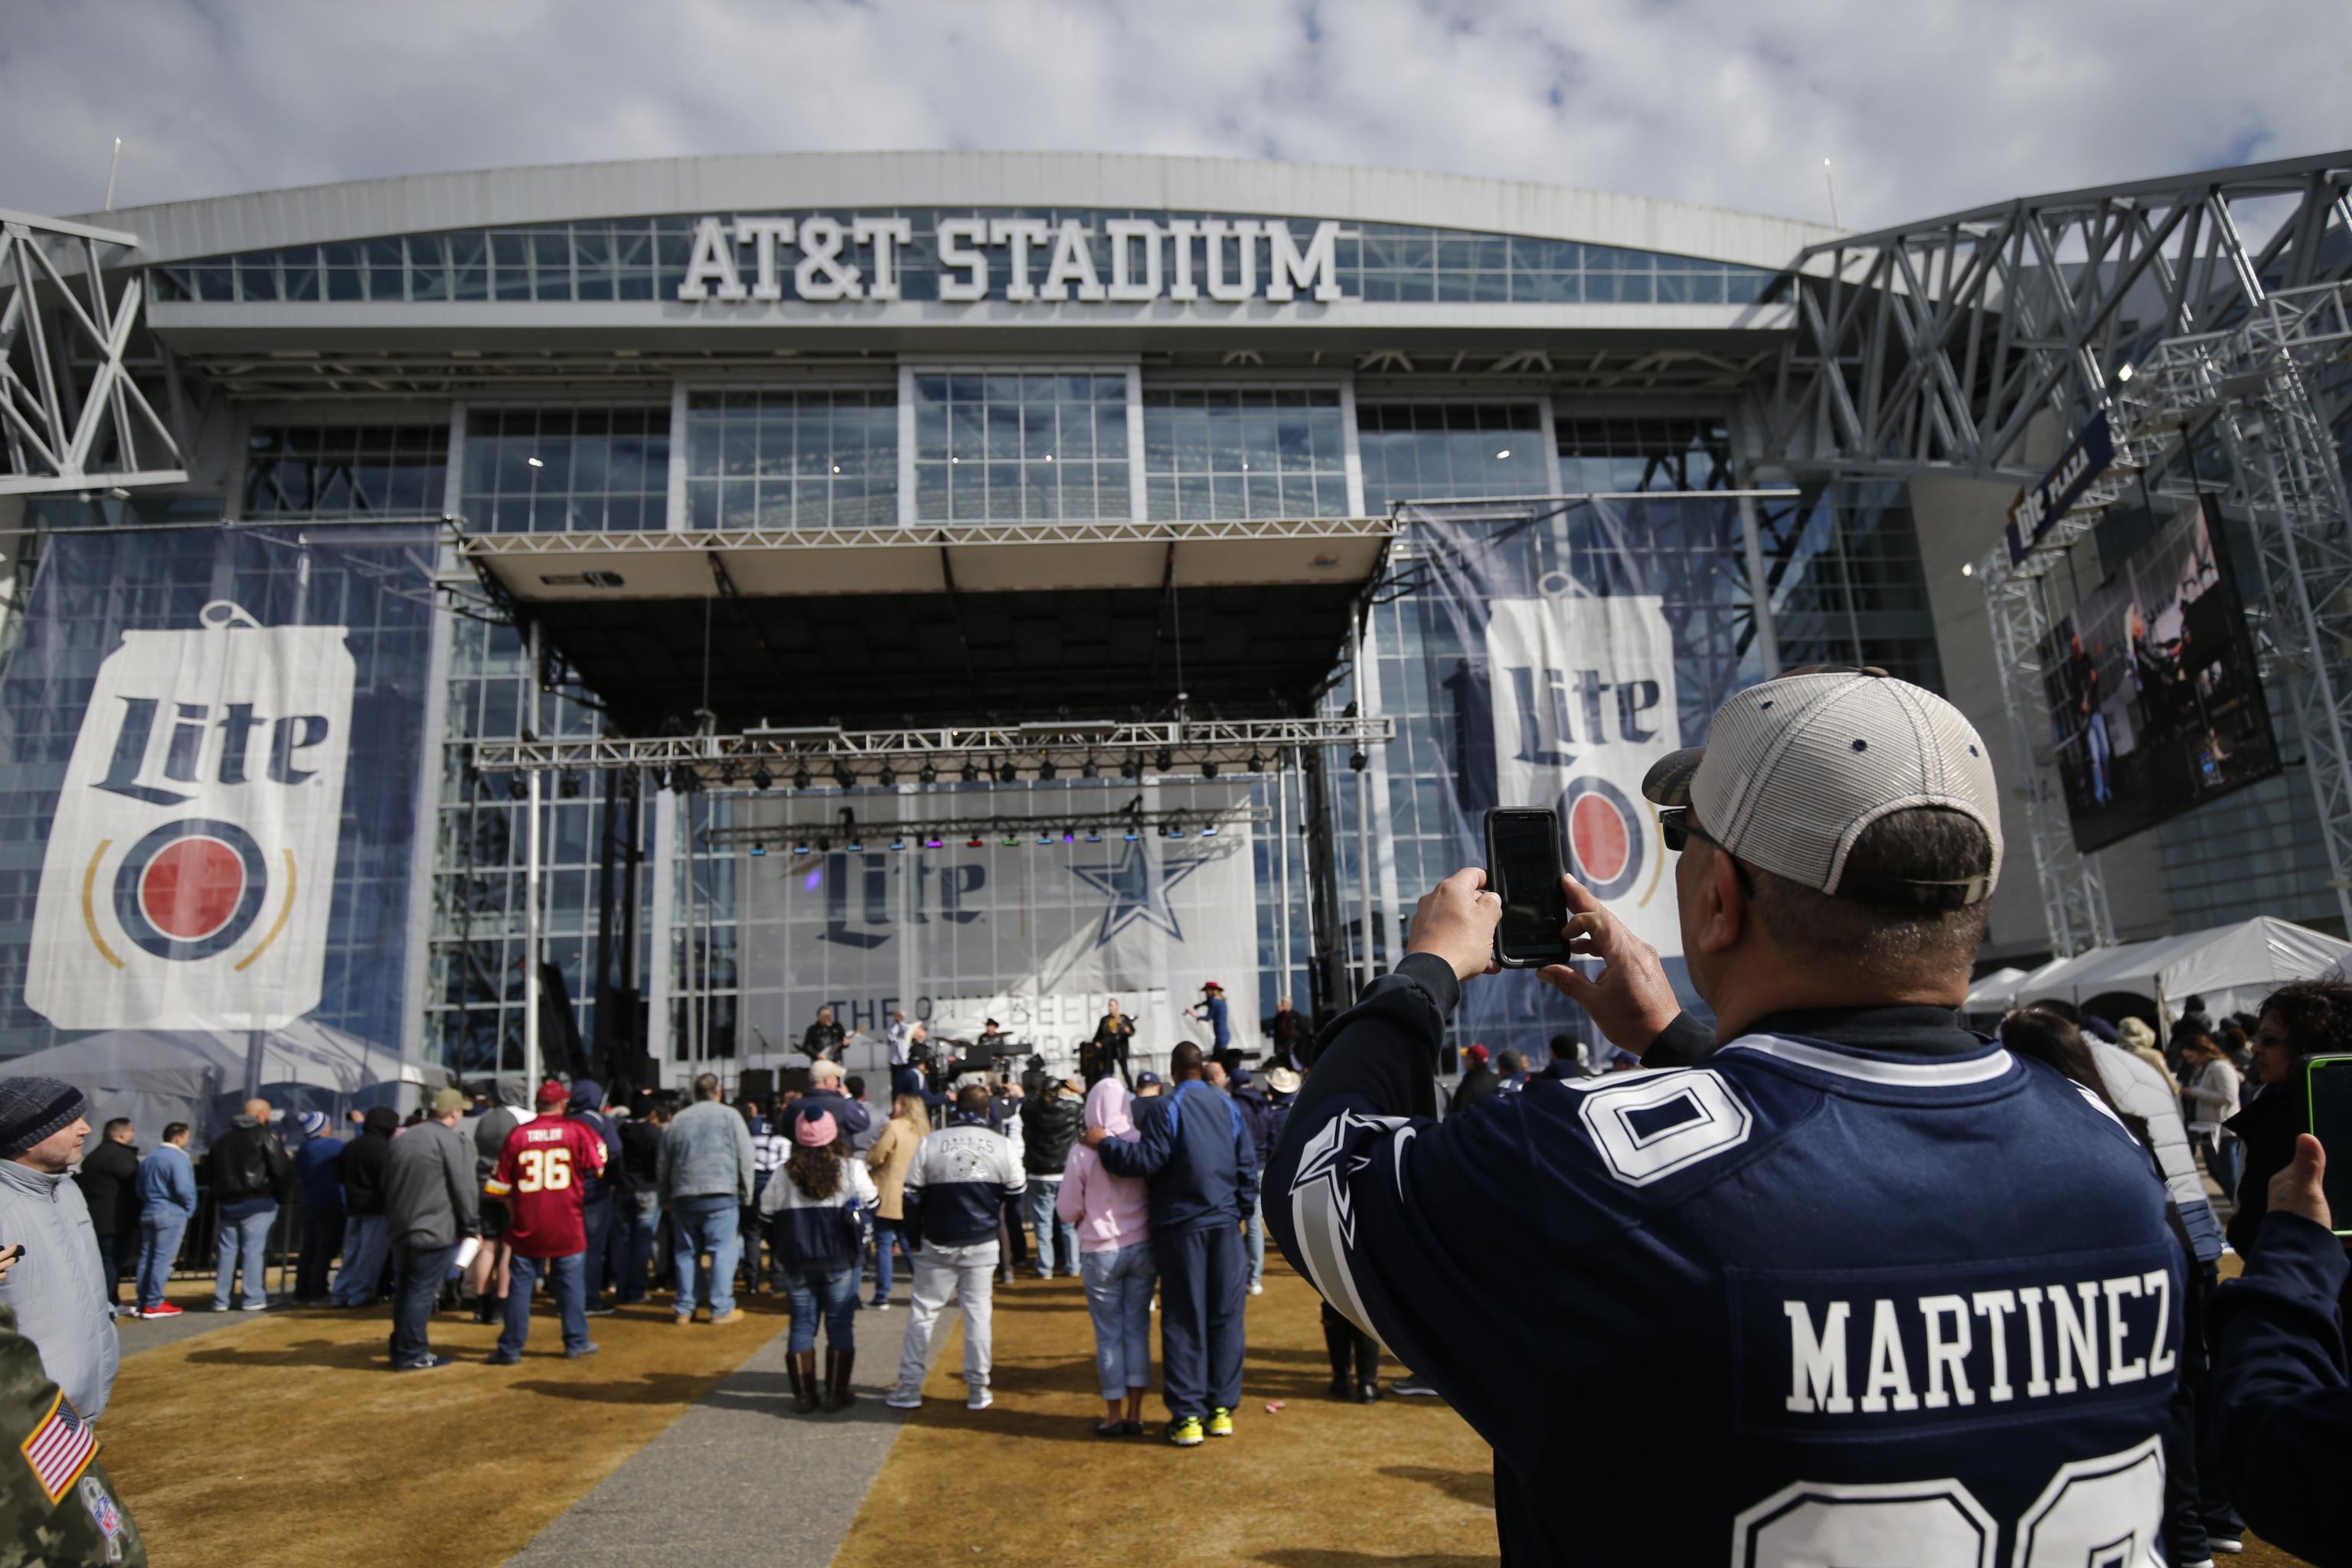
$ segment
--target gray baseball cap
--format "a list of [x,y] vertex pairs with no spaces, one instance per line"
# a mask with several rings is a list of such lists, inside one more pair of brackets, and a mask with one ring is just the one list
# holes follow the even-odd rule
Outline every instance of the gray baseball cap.
[[[1960,711],[1940,697],[1872,668],[1808,667],[1739,692],[1717,709],[1706,746],[1675,752],[1653,765],[1643,784],[1645,798],[1663,807],[1692,806],[1704,834],[1742,861],[1828,894],[1900,907],[1948,910],[1989,899],[1999,876],[2002,849],[1998,793],[1982,739]],[[1893,878],[1865,885],[1844,876],[1847,856],[1863,830],[1889,814],[1914,807],[1938,807],[1961,813],[1979,824],[1990,840],[1992,860],[1986,875],[1956,881]]]

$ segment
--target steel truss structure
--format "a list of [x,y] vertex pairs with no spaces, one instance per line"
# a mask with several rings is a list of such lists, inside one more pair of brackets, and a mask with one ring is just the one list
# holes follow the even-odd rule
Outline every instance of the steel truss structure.
[[[144,280],[135,272],[124,278],[120,297],[110,303],[100,254],[136,250],[140,239],[130,234],[0,209],[0,496],[184,484],[187,478],[179,439],[135,382],[126,361],[144,299]],[[86,265],[78,291],[51,249],[79,256]]]
[[1907,476],[1927,472],[2032,481],[2081,425],[2105,411],[2116,439],[2117,458],[2015,567],[2000,547],[1979,567],[2049,936],[2062,953],[2116,939],[2098,859],[2077,853],[2068,828],[2048,733],[2041,649],[2053,622],[2043,579],[2135,481],[2165,497],[2193,494],[2195,464],[2179,461],[2193,443],[2218,435],[2233,470],[2224,502],[2249,517],[2263,568],[2259,626],[2270,671],[2284,676],[2299,718],[2339,901],[2352,924],[2352,537],[2334,429],[2352,405],[2341,375],[2322,371],[2345,348],[2345,291],[2352,278],[2352,152],[2016,201],[1823,244],[1800,257],[1788,284],[1798,320],[1757,417],[1763,464],[1802,473]]
[[1398,527],[1393,517],[1312,517],[1286,519],[1170,521],[1042,521],[763,528],[718,528],[686,531],[530,532],[469,534],[460,542],[461,554],[475,561],[632,553],[707,554],[710,552],[843,548],[936,549],[942,545],[1065,545],[1388,538]]
[[856,819],[854,810],[845,807],[834,821],[752,824],[709,828],[698,837],[712,847],[746,847],[763,854],[767,846],[789,846],[792,854],[824,853],[837,845],[852,852],[870,847],[903,850],[917,847],[942,848],[949,838],[964,838],[972,847],[999,836],[1008,847],[1015,843],[1098,842],[1107,832],[1132,841],[1154,831],[1164,837],[1215,837],[1225,825],[1273,821],[1272,811],[1253,807],[1146,809],[1139,797],[1118,811],[1100,812],[929,816],[890,821]]
[[658,774],[674,789],[747,792],[940,782],[1003,782],[1151,774],[1204,777],[1280,770],[1292,748],[1349,748],[1352,765],[1361,769],[1366,748],[1393,740],[1393,720],[1345,716],[1231,721],[1189,718],[1160,721],[1052,721],[1001,727],[874,730],[751,730],[740,734],[643,739],[478,741],[472,752],[478,773],[529,775],[553,772],[635,770]]

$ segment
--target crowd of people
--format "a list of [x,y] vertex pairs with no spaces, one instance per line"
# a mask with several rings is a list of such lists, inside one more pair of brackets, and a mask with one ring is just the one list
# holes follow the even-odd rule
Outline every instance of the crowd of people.
[[[1975,732],[1941,700],[1872,670],[1806,670],[1740,692],[1717,713],[1709,746],[1667,756],[1643,784],[1670,851],[1687,979],[1706,1016],[1687,1010],[1657,952],[1570,879],[1561,961],[1533,977],[1579,1005],[1609,1044],[1611,1072],[1563,1037],[1544,1068],[1473,1045],[1450,1098],[1436,1069],[1464,988],[1493,983],[1499,900],[1470,867],[1420,900],[1403,959],[1318,1036],[1295,1022],[1257,1072],[1232,1051],[1221,996],[1203,998],[1213,1046],[1177,1045],[1163,1073],[1133,1067],[1130,1024],[1113,1004],[1074,1073],[1003,1070],[1004,1038],[940,1072],[900,1016],[887,1109],[838,1064],[839,1030],[819,1016],[806,1084],[762,1105],[701,1076],[687,1103],[608,1107],[596,1082],[543,1083],[525,1108],[439,1089],[408,1123],[379,1107],[345,1141],[320,1116],[247,1102],[207,1153],[217,1225],[215,1310],[265,1307],[267,1250],[284,1205],[298,1209],[297,1300],[350,1309],[393,1302],[389,1365],[404,1374],[450,1364],[429,1342],[437,1310],[501,1323],[491,1365],[518,1364],[543,1283],[567,1357],[597,1353],[589,1321],[667,1289],[677,1325],[737,1321],[740,1292],[785,1300],[791,1396],[803,1415],[850,1407],[860,1311],[890,1311],[898,1259],[912,1286],[890,1406],[919,1408],[940,1320],[961,1315],[966,1407],[991,1407],[993,1293],[1022,1273],[1079,1278],[1092,1326],[1101,1438],[1142,1436],[1158,1321],[1163,1440],[1180,1448],[1236,1435],[1250,1296],[1263,1289],[1266,1231],[1320,1295],[1334,1399],[1376,1400],[1384,1346],[1493,1446],[1497,1530],[1506,1562],[1687,1561],[1799,1562],[1990,1560],[2208,1563],[2255,1531],[2321,1564],[2352,1562],[2352,1402],[2342,1322],[2348,1279],[2304,1078],[2312,1058],[2352,1052],[2352,980],[2298,981],[2218,1023],[2195,997],[2168,1035],[2042,1002],[1974,1034],[1958,1019],[2001,859],[1997,792]],[[26,1342],[58,1395],[40,1441],[67,1444],[105,1412],[117,1363],[112,1315],[173,1315],[163,1289],[199,1197],[183,1124],[142,1159],[128,1122],[109,1122],[94,1145],[81,1093],[52,1079],[0,1079],[0,1409]],[[1607,1509],[1563,1477],[1617,1476]],[[1483,1324],[1541,1324],[1534,1335],[1464,1331]]]

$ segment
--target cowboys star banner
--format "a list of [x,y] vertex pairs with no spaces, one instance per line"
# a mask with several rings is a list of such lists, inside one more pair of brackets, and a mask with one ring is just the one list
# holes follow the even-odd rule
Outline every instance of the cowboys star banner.
[[[1559,814],[1563,866],[1661,955],[1689,1003],[1671,863],[1641,784],[1650,766],[1674,749],[1703,743],[1714,710],[1736,689],[1761,676],[1738,504],[1727,497],[1675,496],[1535,502],[1423,504],[1403,508],[1412,555],[1425,575],[1404,607],[1419,622],[1406,655],[1420,658],[1406,685],[1430,693],[1428,720],[1408,714],[1454,787],[1422,802],[1419,881],[1398,891],[1406,904],[1436,878],[1484,859],[1483,819],[1489,807],[1543,807]],[[1580,1011],[1530,977],[1508,976],[1466,987],[1457,1018],[1460,1040],[1517,1047],[1541,1060],[1556,1033],[1600,1042]]]
[[[1133,1061],[1160,1063],[1177,1043],[1210,1043],[1208,1025],[1185,1016],[1212,980],[1223,986],[1236,1035],[1254,1037],[1258,1013],[1256,890],[1251,824],[1228,818],[1210,837],[1066,826],[1063,817],[1118,811],[1133,800],[1148,810],[1223,810],[1249,805],[1246,784],[1100,782],[991,792],[991,810],[1034,818],[1026,831],[953,837],[892,850],[887,804],[871,813],[860,848],[793,857],[776,852],[743,859],[744,1050],[754,1060],[794,1048],[820,1006],[832,1005],[844,1027],[879,1032],[898,1007],[940,1039],[971,1040],[993,1017],[1015,1041],[1066,1064],[1113,996],[1137,1023]],[[939,797],[908,795],[900,800],[911,816]]]
[[310,1018],[396,1049],[400,1044],[408,900],[429,646],[431,531],[312,526],[305,531],[212,529],[49,533],[0,690],[0,790],[13,816],[38,822],[37,871],[22,853],[0,864],[0,878],[32,921],[11,932],[25,955],[21,994],[5,998],[11,1034],[125,1029],[251,1033]]

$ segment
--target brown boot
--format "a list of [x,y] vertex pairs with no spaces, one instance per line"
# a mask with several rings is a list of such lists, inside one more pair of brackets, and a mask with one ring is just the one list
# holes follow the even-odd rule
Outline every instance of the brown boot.
[[825,1407],[828,1412],[839,1412],[856,1403],[857,1397],[849,1388],[856,1353],[854,1349],[838,1350],[828,1346],[826,1355],[827,1394]]
[[791,1353],[789,1363],[797,1411],[803,1413],[811,1412],[817,1407],[823,1389],[818,1380],[815,1365],[816,1352],[813,1350]]

